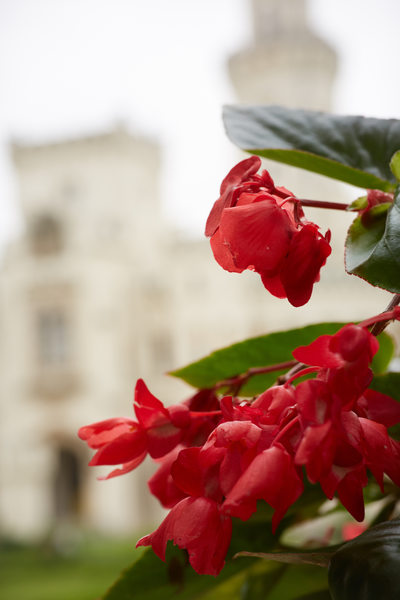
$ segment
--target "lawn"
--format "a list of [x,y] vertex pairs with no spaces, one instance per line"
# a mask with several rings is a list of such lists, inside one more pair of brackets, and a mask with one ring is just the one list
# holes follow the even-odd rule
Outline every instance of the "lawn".
[[6,600],[98,600],[117,578],[123,569],[127,567],[136,559],[140,552],[134,549],[136,538],[127,540],[107,540],[103,538],[89,538],[82,540],[74,550],[63,556],[54,552],[49,546],[30,547],[7,544],[0,544],[0,598]]

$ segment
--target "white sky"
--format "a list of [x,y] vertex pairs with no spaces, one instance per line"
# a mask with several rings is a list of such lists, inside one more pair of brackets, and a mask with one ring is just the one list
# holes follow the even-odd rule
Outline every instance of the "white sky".
[[[205,218],[217,194],[220,181],[232,164],[234,149],[225,137],[220,116],[222,104],[235,100],[225,67],[228,56],[246,45],[252,36],[248,0],[0,0],[0,249],[16,230],[18,222],[17,196],[6,146],[10,138],[45,141],[109,129],[117,120],[125,120],[132,131],[158,138],[164,147],[163,201],[166,211],[179,225],[197,233],[202,232]],[[335,105],[338,112],[364,114],[385,117],[400,117],[400,90],[398,79],[400,4],[397,0],[310,0],[310,15],[313,25],[336,47],[341,61],[335,96]]]

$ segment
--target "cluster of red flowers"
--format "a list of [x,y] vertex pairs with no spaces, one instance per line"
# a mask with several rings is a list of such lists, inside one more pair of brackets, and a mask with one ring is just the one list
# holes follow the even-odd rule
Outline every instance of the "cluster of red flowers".
[[[274,386],[250,401],[228,396],[218,398],[214,390],[203,390],[184,403],[166,408],[148,390],[142,380],[137,383],[135,397],[136,421],[128,419],[112,419],[81,428],[79,436],[97,451],[90,465],[122,465],[121,469],[113,470],[109,477],[125,473],[136,467],[148,452],[160,465],[148,484],[152,492],[170,512],[157,530],[138,541],[139,546],[151,545],[157,555],[164,559],[168,540],[187,550],[191,564],[198,573],[217,575],[222,568],[231,538],[232,518],[247,520],[256,510],[257,501],[264,500],[275,510],[272,525],[274,530],[291,505],[299,498],[303,490],[303,466],[310,482],[319,484],[328,499],[336,494],[355,519],[362,520],[364,515],[363,487],[367,484],[367,468],[382,488],[384,473],[400,486],[400,444],[389,436],[387,428],[400,422],[400,404],[390,397],[369,389],[372,378],[370,363],[379,346],[376,339],[365,326],[347,325],[334,335],[321,336],[309,345],[295,349],[294,356],[304,366],[283,384]],[[312,377],[294,386],[294,380],[305,375]]]
[[258,272],[266,289],[276,297],[287,298],[292,305],[301,306],[309,300],[314,283],[319,280],[319,272],[331,252],[329,230],[324,237],[320,232],[317,225],[306,220],[299,200],[295,198],[291,192],[282,187],[276,187],[269,173],[265,169],[260,175],[256,174],[262,164],[258,156],[251,156],[235,166],[222,182],[219,199],[215,202],[207,221],[205,233],[211,237],[210,244],[216,260],[226,271],[239,273],[247,269]]

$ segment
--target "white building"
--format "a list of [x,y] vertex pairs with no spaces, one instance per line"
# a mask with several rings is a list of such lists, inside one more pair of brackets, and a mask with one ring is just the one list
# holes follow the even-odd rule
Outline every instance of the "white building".
[[[180,401],[190,392],[184,385],[163,376],[164,372],[189,362],[217,348],[249,336],[316,321],[360,318],[359,309],[353,300],[362,298],[364,315],[372,314],[384,306],[386,294],[365,296],[367,285],[352,277],[345,287],[340,246],[308,306],[296,310],[266,293],[257,275],[249,273],[239,276],[226,273],[213,261],[208,242],[182,240],[162,218],[158,198],[160,155],[157,143],[133,136],[121,128],[106,134],[37,145],[14,144],[13,153],[25,226],[24,234],[9,247],[2,268],[0,306],[0,535],[34,539],[70,523],[115,533],[137,529],[153,519],[158,507],[145,490],[148,469],[106,482],[97,482],[100,470],[86,468],[90,454],[75,434],[80,426],[113,416],[132,415],[132,396],[136,379],[143,376],[152,391],[166,403]],[[313,108],[328,108],[336,61],[332,51],[307,28],[303,0],[254,0],[255,45],[231,59],[229,72],[243,101],[286,103]],[[331,196],[332,184],[270,163],[275,180],[301,196],[313,189],[315,198]]]

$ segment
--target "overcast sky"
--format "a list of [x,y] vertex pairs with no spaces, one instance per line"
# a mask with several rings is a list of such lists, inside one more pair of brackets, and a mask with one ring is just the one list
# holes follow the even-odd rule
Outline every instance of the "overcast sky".
[[[235,100],[225,67],[228,56],[245,46],[252,39],[248,0],[0,0],[0,203],[2,218],[0,222],[0,250],[17,228],[16,192],[6,146],[10,138],[44,141],[110,129],[117,120],[124,120],[131,130],[157,138],[164,145],[163,200],[166,213],[180,225],[200,234],[205,217],[217,193],[220,181],[230,167],[235,151],[225,137],[220,117],[222,104]],[[340,65],[335,92],[335,111],[386,117],[400,117],[400,96],[398,74],[400,3],[396,0],[310,0],[310,17],[312,24],[338,50]]]

